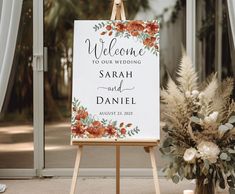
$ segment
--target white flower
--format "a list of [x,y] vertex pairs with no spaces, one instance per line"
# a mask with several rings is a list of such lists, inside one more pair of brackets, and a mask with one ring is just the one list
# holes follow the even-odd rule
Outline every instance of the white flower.
[[200,91],[196,90],[191,91],[193,92],[187,91],[185,93],[186,98],[197,98],[199,94],[199,92]]
[[209,123],[216,122],[218,117],[219,112],[218,114],[218,112],[215,112],[211,113],[208,117],[207,115],[204,119],[205,122]]
[[197,90],[193,90],[192,92],[192,96],[193,98],[197,98],[199,94],[199,91]]
[[217,121],[218,115],[220,113],[216,112],[214,112],[209,115],[209,116],[212,122],[214,121],[215,123]]
[[185,95],[187,98],[191,97],[191,92],[189,91],[187,91],[186,90]]
[[199,154],[198,156],[202,159],[205,160],[207,160],[212,163],[216,163],[216,162],[218,158],[219,152],[220,154],[220,150],[219,148],[215,143],[206,141],[203,141],[197,146]]
[[204,119],[204,120],[206,123],[210,123],[211,121],[210,117],[208,116],[207,115]]
[[202,91],[198,96],[198,97],[200,100],[204,99],[205,95],[204,91],[203,93]]
[[186,150],[183,157],[185,161],[191,163],[195,162],[195,159],[197,155],[197,150],[194,148],[188,148],[190,149],[186,149]]

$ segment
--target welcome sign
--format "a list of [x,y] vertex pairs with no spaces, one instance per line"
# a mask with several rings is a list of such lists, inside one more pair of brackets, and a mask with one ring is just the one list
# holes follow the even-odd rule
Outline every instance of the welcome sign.
[[136,141],[141,140],[158,140],[160,131],[159,106],[160,97],[159,70],[159,25],[158,21],[94,21],[75,21],[74,36],[73,78],[73,91],[72,112],[71,125],[72,141],[76,141],[88,139],[91,140],[120,140],[125,141],[132,140]]

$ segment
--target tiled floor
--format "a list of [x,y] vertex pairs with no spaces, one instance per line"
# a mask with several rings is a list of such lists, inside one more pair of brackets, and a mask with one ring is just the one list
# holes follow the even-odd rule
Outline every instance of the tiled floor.
[[[25,125],[1,126],[0,124],[0,168],[33,168],[33,127],[30,125]],[[74,165],[76,153],[76,149],[70,145],[70,123],[55,123],[46,126],[45,131],[46,136],[45,139],[45,164],[46,168],[72,168]],[[100,147],[88,146],[84,148],[81,164],[81,168],[115,168],[115,147]],[[144,152],[143,148],[139,147],[126,147],[121,149],[121,167],[126,168],[149,168],[151,167],[149,155]],[[160,169],[164,166],[164,162],[159,151],[156,151],[158,169]],[[17,163],[15,162],[15,158],[17,158]]]
[[[0,180],[0,184],[1,183],[7,184],[8,190],[3,194],[69,194],[70,185],[71,183],[71,179],[63,179],[59,178],[59,179],[54,178],[52,179],[45,179],[23,180]],[[109,178],[95,179],[89,178],[80,178],[78,181],[77,191],[76,194],[115,194],[115,179]],[[155,194],[153,180],[151,179],[124,178],[123,178],[121,181],[121,194]],[[184,189],[194,189],[194,184],[186,181],[180,183],[176,185],[170,181],[164,179],[160,179],[161,194],[183,194]]]

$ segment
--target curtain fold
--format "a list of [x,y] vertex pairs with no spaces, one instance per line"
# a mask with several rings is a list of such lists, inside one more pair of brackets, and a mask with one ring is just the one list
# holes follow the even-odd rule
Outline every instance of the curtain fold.
[[1,18],[2,6],[2,0],[0,0],[0,24],[1,22]]
[[235,48],[235,1],[233,0],[227,0],[227,2],[229,14],[230,25],[232,33],[233,42],[234,50]]
[[230,51],[231,61],[231,65],[233,72],[234,77],[235,75],[235,2],[230,0],[227,0],[227,4],[228,16],[228,24],[229,22],[228,29],[229,41]]
[[5,96],[7,89],[8,84],[10,77],[11,70],[14,56],[16,43],[17,39],[19,25],[22,7],[23,0],[2,0],[1,14],[0,19],[0,110],[1,112],[4,101]]

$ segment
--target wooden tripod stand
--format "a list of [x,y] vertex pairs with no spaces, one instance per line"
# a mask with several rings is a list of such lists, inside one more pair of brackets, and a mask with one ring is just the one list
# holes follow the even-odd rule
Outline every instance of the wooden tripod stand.
[[[151,140],[153,141],[144,140],[136,142],[134,141],[123,141],[119,140],[115,141],[95,140],[91,140],[87,139],[89,140],[82,140],[77,142],[73,142],[73,146],[74,145],[78,147],[76,159],[75,164],[72,181],[71,187],[70,194],[75,194],[75,192],[80,163],[82,152],[84,146],[115,146],[116,148],[116,194],[120,194],[120,147],[123,146],[140,146],[144,147],[145,151],[149,153],[150,155],[151,162],[155,188],[156,194],[160,194],[160,190],[159,186],[157,170],[154,152],[154,147],[158,145],[158,141],[156,140],[157,141]],[[122,0],[114,0],[113,8],[112,11],[111,20],[116,20],[114,19],[122,20],[126,20],[125,12],[124,7]]]
[[116,148],[116,194],[120,194],[120,146],[141,146],[145,148],[145,151],[149,153],[151,162],[155,189],[156,194],[160,194],[160,190],[158,178],[156,163],[154,151],[154,147],[158,144],[155,142],[108,142],[96,141],[98,142],[91,141],[93,142],[85,141],[84,142],[80,142],[74,143],[72,144],[78,146],[77,154],[75,164],[72,181],[71,187],[70,194],[75,194],[75,192],[77,180],[79,169],[80,162],[82,154],[83,146],[110,146],[115,146]]

